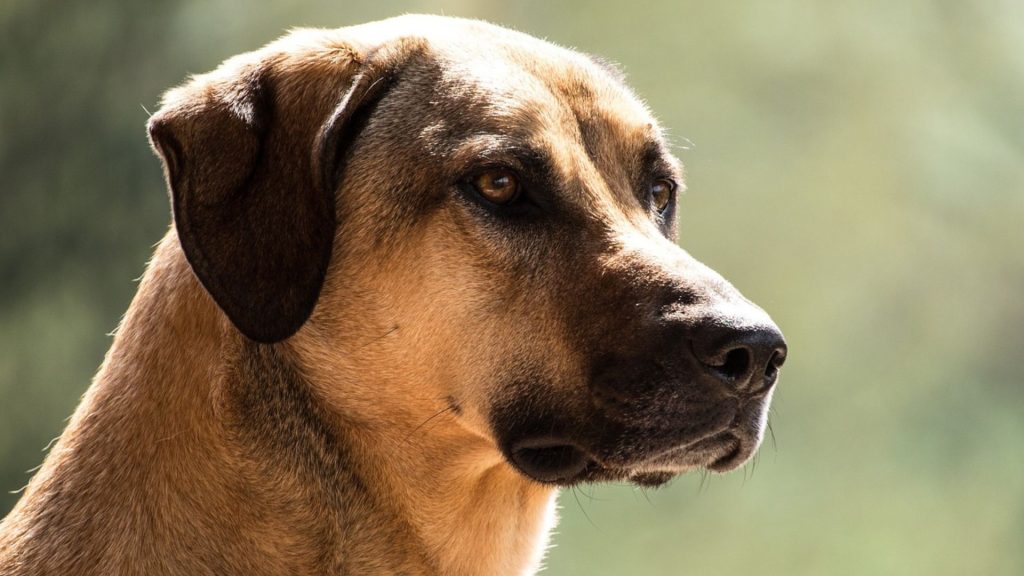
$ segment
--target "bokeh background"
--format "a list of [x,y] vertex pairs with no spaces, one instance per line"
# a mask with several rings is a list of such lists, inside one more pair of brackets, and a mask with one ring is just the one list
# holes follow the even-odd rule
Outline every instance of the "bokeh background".
[[618,61],[670,132],[690,175],[681,206],[681,243],[772,313],[786,333],[792,350],[772,414],[773,431],[755,465],[727,476],[686,476],[655,492],[605,485],[561,494],[562,517],[545,574],[1024,575],[1024,24],[1024,2],[778,0],[719,2],[392,1],[354,2],[213,0],[128,2],[123,0],[2,0],[0,12],[0,515],[5,514],[84,392],[136,287],[148,255],[170,221],[160,166],[147,145],[143,126],[163,90],[233,54],[259,47],[292,26],[341,26],[413,11],[481,17]]

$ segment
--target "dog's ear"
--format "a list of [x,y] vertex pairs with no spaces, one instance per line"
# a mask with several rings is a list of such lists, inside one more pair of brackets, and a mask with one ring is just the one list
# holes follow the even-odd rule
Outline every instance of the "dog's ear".
[[332,74],[311,74],[308,69],[282,72],[263,59],[240,63],[231,61],[214,73],[194,78],[191,82],[168,93],[161,109],[147,123],[151,142],[163,159],[172,202],[176,230],[185,255],[198,279],[231,321],[247,338],[269,344],[291,337],[309,317],[317,301],[331,254],[336,224],[334,191],[346,138],[352,138],[363,112],[374,106],[394,78],[393,66],[370,66],[353,60],[348,67],[335,65]]

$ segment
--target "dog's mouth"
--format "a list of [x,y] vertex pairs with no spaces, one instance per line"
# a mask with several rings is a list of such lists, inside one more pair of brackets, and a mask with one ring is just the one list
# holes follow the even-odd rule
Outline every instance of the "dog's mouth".
[[544,483],[561,484],[572,483],[597,464],[594,458],[579,446],[565,441],[565,439],[541,437],[519,442],[511,450],[510,459],[514,466],[530,478]]
[[660,486],[680,474],[701,468],[720,473],[730,471],[745,463],[757,448],[757,442],[746,438],[735,430],[728,430],[688,445],[676,447],[657,454],[637,457],[628,462],[614,458],[605,460],[576,443],[564,438],[546,436],[528,439],[515,443],[509,451],[508,458],[512,465],[529,478],[542,483],[563,486],[569,486],[588,482],[627,481],[642,486]]
[[699,403],[693,399],[686,408],[672,411],[658,407],[636,415],[629,422],[605,417],[599,413],[576,418],[569,413],[557,416],[538,411],[531,417],[523,417],[524,408],[510,407],[497,414],[519,416],[510,424],[498,417],[494,426],[500,448],[507,462],[525,476],[540,483],[562,486],[601,482],[628,482],[644,486],[658,486],[677,476],[695,470],[723,473],[739,468],[751,458],[760,445],[767,422],[767,412],[770,396],[751,401],[744,402],[728,399]]

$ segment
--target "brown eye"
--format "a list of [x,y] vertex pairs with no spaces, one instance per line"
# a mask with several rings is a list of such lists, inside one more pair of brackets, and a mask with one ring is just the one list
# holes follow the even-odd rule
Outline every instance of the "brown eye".
[[659,179],[652,184],[650,190],[650,196],[652,204],[656,211],[660,213],[665,211],[670,205],[674,191],[676,187],[675,183],[670,180],[664,179]]
[[519,189],[518,181],[515,175],[510,171],[502,169],[491,169],[482,173],[475,178],[473,185],[478,194],[487,200],[495,204],[502,205],[509,204],[518,197]]

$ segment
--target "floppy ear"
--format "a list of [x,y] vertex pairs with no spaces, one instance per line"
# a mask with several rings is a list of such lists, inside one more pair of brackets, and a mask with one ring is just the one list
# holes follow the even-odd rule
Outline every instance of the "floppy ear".
[[336,225],[334,191],[345,138],[352,138],[357,112],[373,106],[390,83],[390,69],[380,70],[364,66],[358,74],[334,72],[333,77],[299,80],[284,78],[264,62],[248,62],[199,77],[166,95],[162,109],[147,123],[151,142],[164,161],[177,233],[184,253],[198,279],[235,326],[248,338],[263,343],[277,342],[292,336],[310,316],[320,293],[331,254]]

